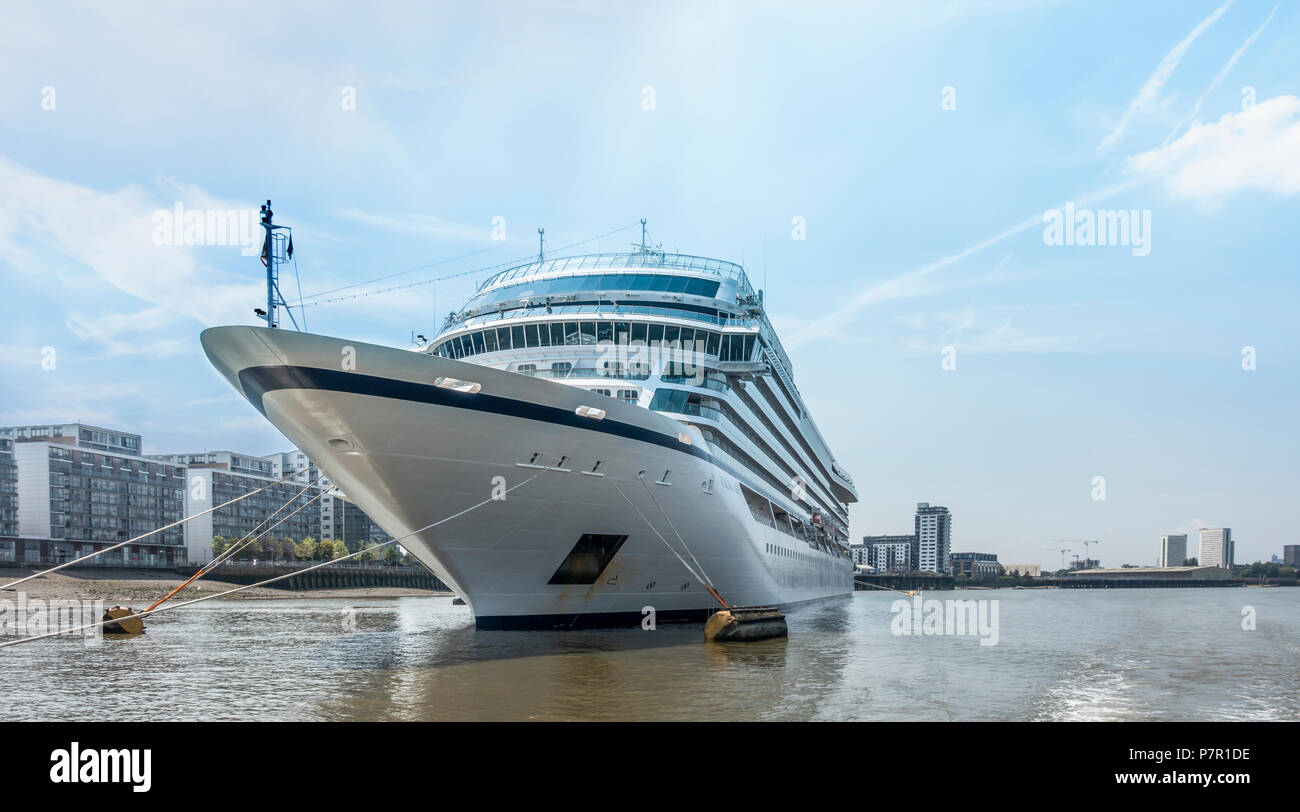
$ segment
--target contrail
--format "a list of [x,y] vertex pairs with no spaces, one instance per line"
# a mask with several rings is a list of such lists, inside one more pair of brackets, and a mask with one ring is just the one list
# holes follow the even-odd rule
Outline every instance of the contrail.
[[1196,116],[1208,96],[1217,89],[1238,61],[1270,23],[1281,4],[1280,1],[1273,9],[1262,24],[1250,35],[1230,58],[1196,102],[1191,112],[1174,127],[1161,145],[1163,147],[1168,145],[1179,130]]
[[[848,302],[830,313],[793,332],[785,343],[792,347],[797,347],[815,340],[834,334],[860,310],[870,305],[893,299],[906,298],[914,293],[910,286],[936,271],[949,266],[1002,241],[1042,224],[1043,217],[1040,212],[961,251],[863,289]],[[1089,194],[1075,200],[1076,205],[1086,205],[1140,185],[1144,180],[1133,179]]]
[[1235,0],[1229,0],[1197,25],[1181,42],[1168,52],[1134,98],[1116,126],[1098,145],[1096,151],[1098,155],[1105,154],[1115,147],[1123,136],[1130,120],[1135,114],[1151,106],[1155,101],[1161,89],[1178,67],[1189,48],[1210,26],[1214,24],[1232,4]]

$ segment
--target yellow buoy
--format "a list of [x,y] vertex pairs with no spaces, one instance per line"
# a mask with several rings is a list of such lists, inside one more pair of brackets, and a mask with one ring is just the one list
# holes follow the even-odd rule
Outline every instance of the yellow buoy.
[[119,636],[132,636],[144,634],[144,623],[142,618],[136,617],[134,611],[127,607],[121,606],[115,606],[106,610],[101,620],[105,622],[103,629],[104,635]]

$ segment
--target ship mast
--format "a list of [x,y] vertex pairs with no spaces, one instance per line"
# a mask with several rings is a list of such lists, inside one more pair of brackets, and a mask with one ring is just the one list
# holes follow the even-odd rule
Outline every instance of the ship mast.
[[295,329],[299,329],[297,322],[279,287],[279,266],[293,257],[292,231],[291,227],[274,225],[270,199],[261,208],[261,225],[265,231],[264,243],[261,258],[267,270],[267,303],[265,311],[259,308],[255,308],[255,313],[266,321],[268,327],[274,328],[279,326],[276,318],[277,308],[283,307],[293,323]]

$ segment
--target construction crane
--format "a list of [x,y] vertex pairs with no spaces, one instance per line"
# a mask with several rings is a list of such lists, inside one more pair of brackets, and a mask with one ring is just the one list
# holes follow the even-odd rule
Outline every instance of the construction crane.
[[1098,544],[1101,542],[1094,539],[1055,539],[1055,543],[1071,543],[1083,545],[1085,551],[1083,559],[1083,566],[1086,568],[1091,560],[1089,556],[1089,545]]
[[1067,548],[1040,548],[1047,551],[1055,550],[1061,554],[1061,568],[1062,570],[1066,569],[1066,555],[1072,551]]
[[1085,549],[1084,561],[1085,559],[1085,565],[1091,561],[1089,551],[1089,544],[1100,544],[1100,541],[1094,540],[1082,541]]

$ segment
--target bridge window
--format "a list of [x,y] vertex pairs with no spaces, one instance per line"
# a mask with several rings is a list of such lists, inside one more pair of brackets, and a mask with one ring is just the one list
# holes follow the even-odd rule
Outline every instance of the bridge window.
[[689,392],[682,390],[661,388],[656,390],[650,406],[651,410],[675,413],[682,413],[687,403]]

